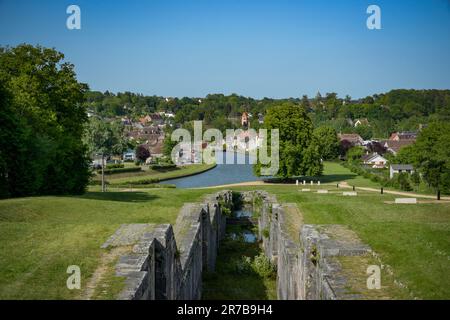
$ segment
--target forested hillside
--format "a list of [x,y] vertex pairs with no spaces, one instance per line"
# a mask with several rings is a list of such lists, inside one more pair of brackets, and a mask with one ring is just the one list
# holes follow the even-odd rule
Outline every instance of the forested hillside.
[[[158,111],[172,112],[176,115],[175,122],[180,125],[193,120],[203,120],[205,125],[224,129],[239,126],[239,118],[242,112],[247,111],[253,115],[252,127],[258,127],[257,116],[260,112],[263,116],[269,107],[287,102],[293,102],[304,106],[316,127],[326,125],[333,127],[338,132],[349,133],[353,132],[358,133],[365,139],[374,138],[386,138],[392,131],[399,131],[418,130],[421,125],[425,125],[435,120],[450,120],[450,90],[405,90],[401,89],[356,100],[348,96],[341,98],[335,93],[328,93],[323,96],[319,93],[313,99],[306,96],[300,98],[278,99],[263,98],[259,100],[234,94],[227,96],[220,94],[210,94],[205,97],[187,98],[170,98],[154,96],[146,96],[128,92],[115,94],[108,92],[87,92],[85,104],[90,111],[104,117],[126,116],[137,118],[146,114]],[[355,127],[356,119],[364,119],[363,124]]]

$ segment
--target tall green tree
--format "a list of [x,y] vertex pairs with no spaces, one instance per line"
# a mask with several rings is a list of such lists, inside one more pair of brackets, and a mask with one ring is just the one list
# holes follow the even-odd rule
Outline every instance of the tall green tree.
[[[313,176],[320,175],[324,169],[320,159],[319,146],[315,144],[313,137],[313,127],[311,119],[308,116],[304,107],[289,102],[278,106],[273,107],[268,110],[265,118],[264,127],[269,130],[278,129],[280,141],[279,150],[279,170],[277,176],[285,178],[294,176],[307,175]],[[260,173],[261,164],[258,162],[255,166],[256,175]]]
[[424,179],[429,185],[437,190],[441,190],[447,193],[450,192],[450,122],[435,122],[432,123],[420,133],[416,142],[409,150],[411,157],[416,168],[421,172]]
[[322,159],[325,160],[331,160],[337,158],[339,154],[339,149],[340,143],[336,131],[332,127],[326,126],[322,126],[314,130],[314,137],[316,145],[318,146],[318,150]]
[[73,65],[64,61],[64,55],[59,52],[39,46],[22,45],[12,48],[0,48],[0,158],[0,177],[2,184],[2,196],[21,196],[43,194],[83,193],[89,178],[89,166],[86,154],[86,146],[82,143],[83,126],[87,119],[86,111],[82,105],[84,96],[88,89],[87,85],[77,81]]
[[123,131],[123,127],[120,123],[114,122],[109,123],[97,118],[91,118],[86,130],[85,140],[88,146],[91,155],[101,155],[102,192],[106,192],[104,172],[105,161],[108,156],[122,154],[127,147],[127,143],[124,137]]

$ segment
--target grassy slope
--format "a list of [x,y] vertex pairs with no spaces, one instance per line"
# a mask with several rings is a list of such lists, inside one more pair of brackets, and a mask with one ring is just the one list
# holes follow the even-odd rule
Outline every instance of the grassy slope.
[[342,181],[347,181],[350,185],[358,187],[367,187],[378,188],[382,186],[377,183],[371,181],[367,179],[352,172],[338,163],[332,162],[325,162],[324,169],[324,177],[319,180],[325,183],[336,183]]
[[68,276],[65,271],[69,265],[79,265],[82,272],[82,286],[94,270],[101,253],[100,245],[123,223],[174,223],[179,209],[184,202],[197,201],[203,192],[171,189],[158,190],[147,192],[125,193],[110,193],[104,194],[91,192],[81,197],[44,197],[4,200],[0,201],[0,298],[34,299],[38,298],[65,299],[76,298],[78,293],[67,289],[65,283]]
[[[68,276],[65,272],[68,265],[75,264],[82,268],[82,281],[86,280],[96,267],[101,253],[100,245],[110,236],[121,223],[153,222],[157,223],[174,222],[179,209],[184,202],[197,201],[204,194],[217,192],[213,190],[154,189],[147,192],[102,194],[91,192],[82,197],[42,197],[4,200],[0,200],[0,298],[76,298],[78,293],[66,289],[65,282]],[[335,223],[348,225],[359,234],[361,238],[382,256],[383,261],[394,268],[396,278],[410,287],[416,296],[423,298],[450,298],[450,263],[450,204],[391,205],[383,202],[395,196],[365,192],[356,197],[345,198],[337,194],[322,195],[298,192],[297,187],[292,186],[258,186],[250,189],[264,189],[277,195],[280,201],[297,203],[304,216],[305,223]],[[371,182],[348,172],[348,170],[339,166],[334,168],[327,164],[325,181],[332,182],[345,180],[358,186],[370,186]],[[242,187],[235,190],[247,190],[251,187]],[[336,190],[332,185],[327,187]]]
[[[396,196],[371,193],[362,193],[357,197],[345,197],[336,193],[327,194],[307,193],[298,192],[296,186],[268,186],[264,187],[251,187],[255,189],[264,189],[277,195],[279,201],[297,203],[303,214],[304,222],[308,224],[342,224],[347,225],[352,229],[381,256],[384,263],[391,265],[394,269],[396,278],[407,285],[412,291],[414,295],[420,298],[450,298],[450,279],[448,275],[450,271],[450,203],[440,204],[396,205],[383,203],[384,201],[393,200]],[[235,188],[235,190],[243,190],[248,188]],[[336,188],[328,186],[334,192]]]

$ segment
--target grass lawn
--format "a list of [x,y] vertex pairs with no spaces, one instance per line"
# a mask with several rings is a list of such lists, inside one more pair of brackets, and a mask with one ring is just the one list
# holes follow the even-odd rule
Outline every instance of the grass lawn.
[[[220,189],[187,190],[183,189],[154,189],[137,192],[109,192],[105,194],[91,191],[82,197],[36,197],[0,200],[0,299],[73,299],[79,297],[80,291],[66,289],[66,270],[69,265],[81,266],[83,286],[94,271],[104,250],[100,249],[101,244],[123,223],[174,223],[178,212],[184,202],[199,201],[204,194],[212,194]],[[395,199],[393,195],[362,192],[356,197],[344,197],[337,193],[323,194],[299,192],[295,185],[235,187],[234,190],[264,189],[277,195],[279,201],[297,203],[303,215],[304,224],[346,224],[352,229],[381,256],[383,263],[392,266],[396,279],[407,285],[416,297],[430,299],[450,299],[450,203],[435,204],[399,205],[383,203]],[[357,186],[370,186],[371,182],[352,173],[336,164],[338,168],[328,164],[323,182],[333,183],[344,180]],[[343,191],[330,184],[319,188],[328,188],[332,191]]]
[[[263,189],[277,195],[278,201],[296,203],[301,210],[305,224],[342,224],[347,225],[358,234],[363,241],[371,246],[381,257],[383,263],[391,266],[394,271],[395,278],[408,286],[416,298],[428,299],[450,299],[450,233],[450,203],[434,204],[401,205],[387,204],[383,201],[394,200],[395,196],[364,192],[359,192],[359,197],[345,197],[337,193],[323,194],[298,192],[298,187],[292,186],[275,186],[253,187],[251,189]],[[235,190],[248,190],[249,187],[232,189]],[[336,191],[335,187],[327,186],[332,191]]]
[[197,201],[205,191],[166,189],[157,189],[146,192],[120,193],[111,192],[105,193],[91,192],[79,197],[35,197],[5,200],[0,200],[0,299],[72,299],[78,297],[80,291],[75,290],[71,291],[66,288],[67,277],[66,270],[69,265],[79,265],[82,271],[82,287],[97,266],[102,250],[99,246],[123,223],[174,223],[180,208],[184,202]]
[[380,188],[381,185],[354,173],[340,164],[335,162],[324,162],[324,170],[323,174],[324,176],[320,178],[321,182],[326,183],[333,183],[335,184],[341,181],[346,181],[350,185],[357,187],[365,187]]
[[[106,180],[112,185],[128,184],[137,183],[143,180],[153,179],[161,181],[177,178],[193,175],[207,171],[215,167],[215,164],[211,165],[205,164],[192,164],[194,165],[189,165],[177,167],[172,169],[160,170],[154,170],[150,169],[140,172],[124,173],[120,173],[106,176]],[[101,180],[101,175],[97,175],[94,180]]]

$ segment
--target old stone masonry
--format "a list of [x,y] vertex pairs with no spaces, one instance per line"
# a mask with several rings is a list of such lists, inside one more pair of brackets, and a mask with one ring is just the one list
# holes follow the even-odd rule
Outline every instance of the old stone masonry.
[[[123,225],[104,243],[103,248],[126,246],[130,247],[129,252],[119,258],[116,268],[116,276],[125,277],[125,287],[116,298],[125,300],[134,299],[177,299],[190,300],[201,299],[202,291],[202,273],[214,271],[218,248],[225,234],[226,218],[223,212],[223,206],[231,206],[233,199],[232,191],[223,191],[206,197],[202,203],[188,203],[183,206],[174,226],[167,224],[160,225],[142,224]],[[370,253],[371,249],[360,241],[356,234],[343,225],[304,225],[301,215],[295,205],[278,203],[275,197],[263,191],[242,192],[241,197],[245,203],[251,203],[256,214],[259,233],[259,239],[265,254],[277,267],[277,291],[278,299],[358,299],[363,297],[352,290],[349,281],[354,278],[351,273],[354,270],[344,270],[340,258],[361,259]]]

